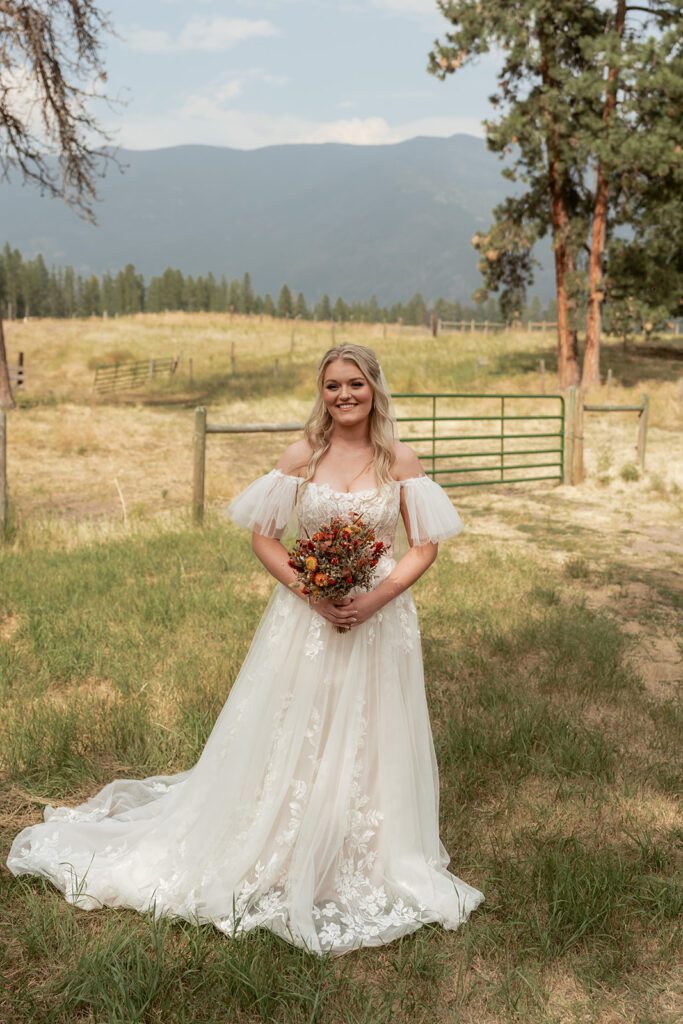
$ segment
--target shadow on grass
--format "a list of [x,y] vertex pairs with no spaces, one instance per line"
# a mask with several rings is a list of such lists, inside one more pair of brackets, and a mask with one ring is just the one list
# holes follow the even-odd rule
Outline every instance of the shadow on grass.
[[277,377],[273,372],[272,366],[257,366],[242,369],[233,377],[229,371],[221,370],[196,375],[191,386],[186,379],[172,380],[151,388],[138,389],[95,398],[96,404],[123,405],[141,404],[153,407],[190,407],[235,401],[252,401],[256,399],[288,397],[300,389],[311,390],[311,403],[314,397],[312,383],[315,378],[315,367],[283,361]]
[[[622,343],[613,339],[605,339],[601,346],[601,376],[605,382],[611,369],[614,383],[626,388],[640,387],[644,378],[663,382],[677,380],[681,373],[681,353],[672,351],[669,356],[663,348],[658,353],[646,351],[648,347],[635,345],[625,350]],[[557,348],[554,340],[546,346],[525,351],[523,347],[513,351],[490,357],[486,370],[486,377],[494,379],[499,376],[538,374],[540,360],[544,359],[546,372],[549,376],[546,386],[553,393],[557,393]]]

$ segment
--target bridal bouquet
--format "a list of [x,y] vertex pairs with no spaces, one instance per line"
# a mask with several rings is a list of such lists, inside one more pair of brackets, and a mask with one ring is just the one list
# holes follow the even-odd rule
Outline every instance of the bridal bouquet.
[[[363,522],[360,514],[354,513],[349,519],[338,516],[334,517],[310,537],[299,539],[289,553],[288,565],[296,570],[297,578],[292,587],[303,585],[303,592],[315,602],[323,598],[343,598],[355,587],[367,590],[372,586],[374,570],[385,547],[383,542],[377,540],[374,531]],[[337,626],[337,632],[347,632],[346,628]]]

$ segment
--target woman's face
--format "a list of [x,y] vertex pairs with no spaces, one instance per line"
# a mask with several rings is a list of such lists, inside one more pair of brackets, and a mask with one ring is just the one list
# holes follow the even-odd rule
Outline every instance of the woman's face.
[[333,420],[343,426],[351,426],[363,421],[369,416],[372,408],[373,391],[371,385],[355,363],[345,359],[336,359],[326,366],[324,375],[322,393],[325,404]]

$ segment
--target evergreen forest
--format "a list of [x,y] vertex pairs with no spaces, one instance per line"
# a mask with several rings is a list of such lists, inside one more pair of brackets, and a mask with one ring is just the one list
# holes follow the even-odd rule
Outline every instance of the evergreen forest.
[[[408,325],[427,325],[433,312],[442,320],[502,321],[498,300],[491,298],[477,302],[439,298],[431,304],[418,292],[406,301],[387,306],[380,305],[374,295],[364,301],[350,301],[325,294],[313,302],[284,283],[277,296],[261,295],[255,290],[249,273],[231,280],[211,273],[194,277],[169,267],[163,273],[148,280],[130,263],[116,273],[80,275],[71,266],[48,268],[41,254],[27,260],[7,243],[0,252],[0,306],[8,320],[36,317],[60,318],[125,315],[143,312],[186,311],[205,311],[222,313],[259,314],[283,318],[345,322],[401,322]],[[535,296],[522,310],[522,319],[553,321],[557,313],[554,300],[544,307]]]

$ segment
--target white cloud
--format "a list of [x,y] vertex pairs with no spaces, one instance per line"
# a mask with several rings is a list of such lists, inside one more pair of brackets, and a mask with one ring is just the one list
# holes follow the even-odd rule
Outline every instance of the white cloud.
[[242,93],[243,83],[240,79],[235,79],[225,83],[217,89],[216,98],[221,101],[231,100]]
[[221,52],[229,49],[237,43],[250,38],[274,36],[279,33],[277,27],[265,19],[250,19],[219,17],[205,17],[197,16],[190,19],[174,39],[166,30],[135,29],[129,32],[127,38],[133,49],[149,53],[186,52]]
[[225,113],[223,104],[227,104],[243,94],[249,82],[259,81],[269,85],[284,85],[288,80],[281,76],[273,75],[260,68],[246,68],[227,72],[202,92],[191,94],[181,104],[178,115],[183,118],[203,117],[213,123]]

